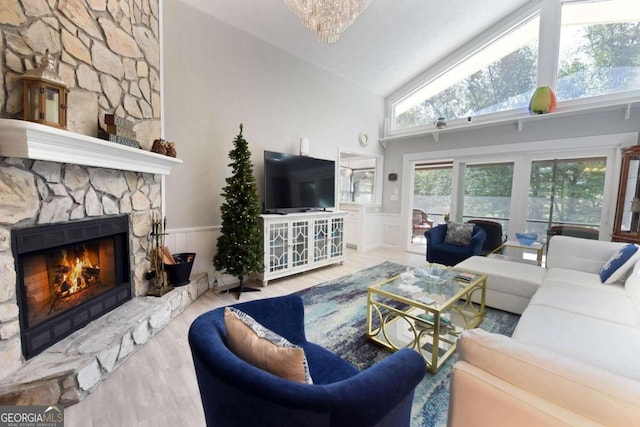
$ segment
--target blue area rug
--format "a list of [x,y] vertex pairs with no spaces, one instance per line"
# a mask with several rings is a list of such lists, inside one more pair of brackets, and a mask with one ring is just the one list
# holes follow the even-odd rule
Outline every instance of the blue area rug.
[[[406,270],[406,266],[389,262],[385,262],[376,266],[321,284],[297,293],[303,298],[305,306],[305,319],[307,339],[329,349],[363,370],[383,359],[390,354],[388,350],[367,340],[365,336],[366,326],[366,315],[367,287],[377,281],[394,276]],[[435,376],[428,372],[416,389],[413,405],[411,426],[415,427],[424,426],[446,426],[449,394],[449,382],[452,366],[455,361],[454,355],[444,364]],[[520,316],[487,307],[485,317],[480,327],[485,330],[510,336]]]

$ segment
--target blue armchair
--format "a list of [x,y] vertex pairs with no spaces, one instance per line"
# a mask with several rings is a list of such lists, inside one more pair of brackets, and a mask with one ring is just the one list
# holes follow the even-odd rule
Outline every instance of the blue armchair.
[[423,357],[413,350],[404,349],[389,355],[386,359],[362,372],[333,353],[306,340],[304,326],[304,307],[300,296],[291,295],[247,302],[234,305],[268,328],[304,349],[314,384],[304,384],[285,380],[253,366],[238,357],[227,348],[224,321],[224,308],[218,308],[201,315],[192,323],[189,332],[189,340],[206,420],[207,426],[408,426],[415,387],[423,379],[426,367]]
[[502,245],[506,240],[506,238],[503,233],[502,224],[496,221],[480,219],[472,219],[467,222],[480,226],[486,233],[486,238],[482,246],[482,255],[485,256],[490,254]]
[[441,264],[449,266],[453,266],[470,257],[476,255],[481,255],[483,244],[486,238],[486,233],[480,226],[474,225],[471,239],[468,246],[461,246],[444,243],[447,231],[447,224],[441,224],[425,232],[427,243],[426,259],[428,262]]

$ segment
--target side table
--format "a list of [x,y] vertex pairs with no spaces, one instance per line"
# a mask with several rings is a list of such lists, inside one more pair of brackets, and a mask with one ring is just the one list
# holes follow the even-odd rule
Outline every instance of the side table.
[[526,245],[521,243],[517,240],[508,240],[493,251],[489,256],[508,258],[511,260],[513,259],[509,257],[504,257],[496,253],[505,248],[515,248],[520,249],[524,251],[529,251],[536,252],[536,257],[537,265],[540,266],[542,265],[543,251],[544,247],[544,243],[540,242],[535,242],[530,245]]

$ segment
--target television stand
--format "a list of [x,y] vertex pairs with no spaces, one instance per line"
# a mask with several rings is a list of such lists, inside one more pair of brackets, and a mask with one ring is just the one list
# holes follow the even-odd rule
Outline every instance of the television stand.
[[278,214],[262,214],[261,218],[263,226],[264,246],[264,261],[265,271],[260,276],[265,287],[270,280],[299,273],[335,263],[343,263],[346,253],[346,242],[344,233],[345,219],[348,212],[311,211],[307,212],[288,213],[285,218]]

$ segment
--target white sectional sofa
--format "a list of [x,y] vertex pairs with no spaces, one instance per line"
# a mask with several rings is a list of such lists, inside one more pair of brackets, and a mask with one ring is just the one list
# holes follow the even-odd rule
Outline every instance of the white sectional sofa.
[[478,329],[465,332],[458,342],[458,359],[452,372],[449,417],[449,426],[552,425],[606,425],[615,426],[640,425],[640,261],[640,249],[612,278],[620,277],[610,284],[602,284],[598,273],[605,263],[625,244],[560,236],[555,236],[550,240],[546,268],[521,264],[503,260],[474,257],[462,262],[458,267],[487,273],[487,305],[522,314],[512,338],[486,332]]

